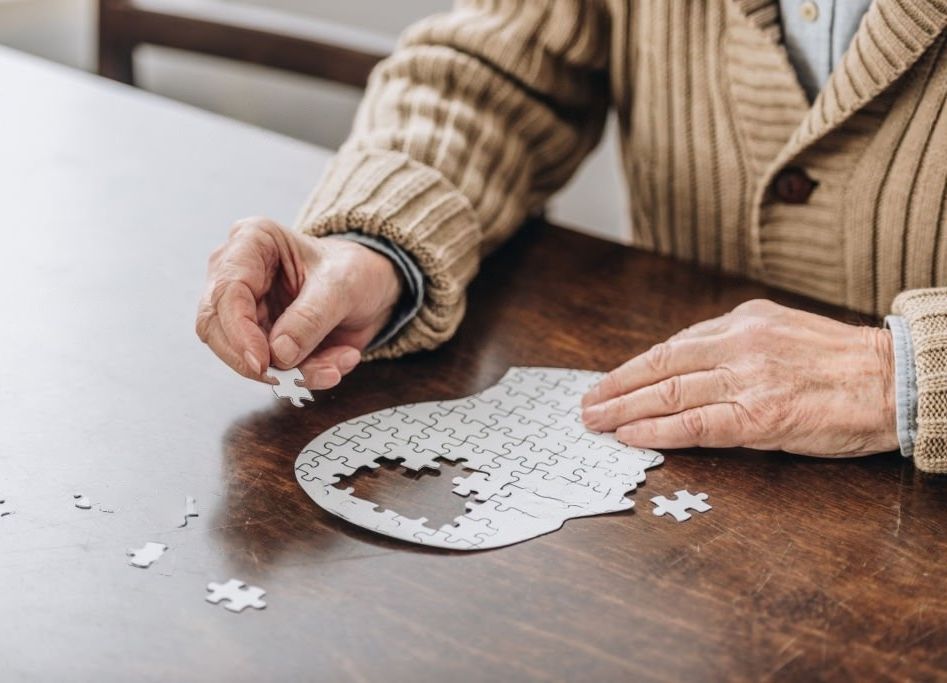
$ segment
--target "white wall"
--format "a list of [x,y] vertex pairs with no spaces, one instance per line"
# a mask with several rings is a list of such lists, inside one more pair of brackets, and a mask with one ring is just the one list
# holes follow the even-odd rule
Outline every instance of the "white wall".
[[[140,84],[149,90],[326,147],[336,148],[346,136],[359,96],[358,91],[301,77],[147,46],[135,57]],[[76,67],[91,70],[95,65],[95,0],[0,0],[0,42]],[[550,212],[555,219],[608,238],[626,241],[630,231],[614,133],[611,129],[602,147],[591,157],[573,183],[553,201]],[[415,19],[448,8],[451,0],[399,0],[395,2],[364,0],[257,0],[257,4],[308,14],[394,36]]]

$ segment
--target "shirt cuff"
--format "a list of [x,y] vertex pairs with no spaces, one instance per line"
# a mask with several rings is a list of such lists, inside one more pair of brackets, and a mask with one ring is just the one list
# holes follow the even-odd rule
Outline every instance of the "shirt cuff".
[[424,300],[424,277],[416,262],[398,245],[383,237],[368,235],[359,232],[351,231],[335,235],[356,242],[388,257],[404,276],[405,290],[389,321],[366,348],[366,353],[386,343],[396,336],[417,314],[421,308]]
[[891,331],[894,355],[897,415],[896,420],[899,445],[902,455],[906,457],[912,457],[917,436],[917,413],[918,395],[913,343],[911,332],[906,320],[902,316],[890,315],[885,318],[885,326]]

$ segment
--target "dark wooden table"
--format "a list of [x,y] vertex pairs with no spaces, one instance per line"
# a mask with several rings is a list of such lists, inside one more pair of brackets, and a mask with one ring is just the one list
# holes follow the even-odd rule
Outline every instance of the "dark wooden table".
[[[15,513],[0,519],[0,679],[8,680],[494,680],[936,680],[947,670],[947,527],[947,478],[925,478],[894,453],[843,463],[737,450],[671,452],[637,493],[636,511],[573,521],[557,532],[510,548],[467,554],[421,548],[362,531],[318,509],[295,483],[293,464],[301,445],[340,420],[402,402],[458,397],[488,387],[512,364],[607,369],[681,328],[759,295],[844,318],[841,311],[556,228],[532,225],[488,261],[471,291],[469,314],[456,339],[435,353],[360,367],[344,384],[301,411],[273,400],[268,388],[230,374],[197,340],[191,327],[207,251],[224,236],[230,219],[255,211],[287,220],[326,158],[322,151],[0,51],[0,189],[4,202],[0,392],[0,496]],[[412,478],[391,467],[357,479],[356,489],[402,511],[442,523],[463,511],[463,500],[450,493],[452,469]],[[234,576],[267,589],[268,609],[236,615],[204,602],[205,584]],[[685,487],[709,492],[715,509],[684,524],[650,515],[649,496]],[[148,571],[128,566],[124,552],[147,541],[165,542],[171,549]],[[198,497],[201,515],[181,530],[184,496]],[[79,491],[92,499],[91,511],[72,506]]]

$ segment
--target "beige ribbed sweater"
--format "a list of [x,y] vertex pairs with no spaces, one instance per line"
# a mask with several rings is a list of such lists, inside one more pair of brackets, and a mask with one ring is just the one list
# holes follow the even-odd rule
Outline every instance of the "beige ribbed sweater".
[[[925,471],[947,472],[947,290],[917,290],[947,284],[947,112],[947,0],[875,0],[843,60],[811,107],[781,44],[778,0],[469,0],[408,30],[398,51],[375,71],[353,131],[303,211],[301,228],[314,235],[353,230],[387,236],[413,256],[426,275],[426,302],[420,314],[376,356],[392,356],[437,345],[450,337],[464,313],[464,292],[483,255],[503,241],[564,184],[599,140],[607,110],[614,108],[621,126],[624,164],[632,200],[635,244],[872,314],[883,315],[901,291],[894,308],[910,321],[917,356],[919,411],[916,462]],[[786,167],[800,167],[818,184],[807,201],[793,205],[778,199],[772,182]]]

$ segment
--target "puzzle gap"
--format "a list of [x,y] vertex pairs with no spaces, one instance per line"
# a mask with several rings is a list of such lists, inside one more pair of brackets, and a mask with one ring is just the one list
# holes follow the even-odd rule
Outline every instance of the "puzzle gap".
[[353,496],[374,502],[380,507],[392,510],[403,516],[414,518],[427,517],[429,526],[436,528],[444,524],[453,523],[454,519],[466,512],[465,504],[466,498],[453,492],[453,477],[467,475],[462,462],[454,463],[438,458],[440,469],[425,468],[419,471],[411,471],[396,461],[381,460],[377,469],[361,468],[351,475],[340,480],[334,487],[342,489],[353,487]]

